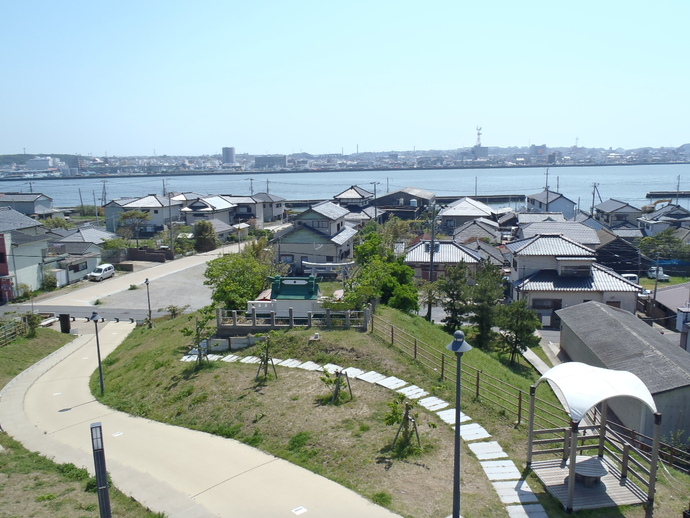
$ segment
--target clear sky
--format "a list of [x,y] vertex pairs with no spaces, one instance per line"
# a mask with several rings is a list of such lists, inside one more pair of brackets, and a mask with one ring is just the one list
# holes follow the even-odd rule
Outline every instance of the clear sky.
[[191,155],[218,154],[223,146],[234,146],[237,153],[327,153],[424,149],[451,149],[475,145],[477,125],[482,127],[483,146],[545,144],[552,147],[578,145],[588,147],[674,147],[690,142],[690,34],[690,2],[684,0],[515,1],[297,0],[188,0],[86,1],[24,0],[2,2],[0,9],[0,154],[73,153],[101,155]]

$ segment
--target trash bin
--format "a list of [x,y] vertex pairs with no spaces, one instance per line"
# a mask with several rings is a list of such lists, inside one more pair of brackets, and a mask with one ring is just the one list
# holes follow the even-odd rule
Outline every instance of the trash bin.
[[70,316],[69,314],[59,314],[60,328],[61,332],[69,335],[71,327]]

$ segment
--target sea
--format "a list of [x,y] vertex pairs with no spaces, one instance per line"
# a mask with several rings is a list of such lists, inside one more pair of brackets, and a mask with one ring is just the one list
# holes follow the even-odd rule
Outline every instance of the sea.
[[[29,192],[42,193],[52,198],[55,207],[76,207],[82,203],[101,205],[117,198],[142,196],[167,192],[195,192],[201,194],[224,194],[240,196],[266,192],[291,200],[308,200],[329,199],[353,185],[357,185],[380,196],[407,187],[415,187],[434,192],[437,196],[526,195],[541,192],[547,184],[551,190],[562,194],[577,204],[583,210],[589,211],[592,205],[613,198],[640,207],[650,202],[645,195],[651,191],[690,191],[690,164],[661,164],[657,165],[603,166],[482,168],[460,169],[294,172],[269,173],[249,172],[207,175],[197,174],[178,176],[146,175],[127,177],[68,177],[57,179],[28,178],[7,180],[0,179],[0,192]],[[517,209],[522,203],[516,202],[491,204],[495,208],[510,206]],[[679,204],[690,210],[690,198],[679,198]]]

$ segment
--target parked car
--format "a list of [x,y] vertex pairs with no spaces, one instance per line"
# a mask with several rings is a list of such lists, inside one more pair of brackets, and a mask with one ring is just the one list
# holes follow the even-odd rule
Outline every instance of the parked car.
[[661,282],[666,282],[670,281],[670,276],[665,274],[662,267],[650,267],[647,273],[647,276],[652,279],[656,279]]
[[87,275],[88,279],[99,282],[103,280],[114,276],[115,272],[114,266],[111,264],[101,264],[92,272]]
[[639,278],[637,274],[622,274],[621,276],[627,280],[636,284],[639,284]]

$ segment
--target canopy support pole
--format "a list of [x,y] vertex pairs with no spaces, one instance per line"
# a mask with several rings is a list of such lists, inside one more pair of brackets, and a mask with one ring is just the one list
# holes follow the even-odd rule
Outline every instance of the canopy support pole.
[[568,489],[566,509],[566,513],[572,513],[573,511],[576,475],[575,471],[576,467],[576,460],[578,448],[578,423],[571,421],[571,432],[570,449],[569,468]]
[[533,446],[534,432],[535,408],[536,390],[536,385],[530,385],[530,400],[529,417],[528,440],[527,460],[526,465],[527,468],[530,468],[532,461]]
[[655,493],[655,488],[657,476],[656,477],[659,458],[659,450],[661,430],[662,416],[661,412],[654,412],[654,422],[655,426],[651,459],[650,472],[650,476],[648,490],[647,505],[653,505]]
[[608,405],[606,401],[602,401],[602,406],[600,418],[600,422],[599,433],[600,435],[599,440],[598,457],[603,459],[604,452],[606,435],[607,427],[607,421]]

